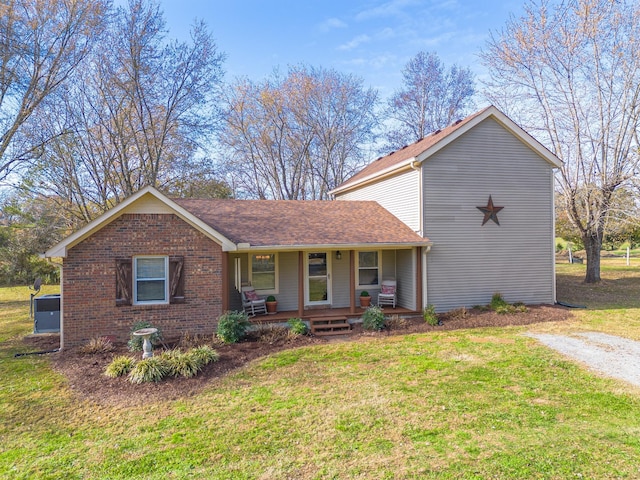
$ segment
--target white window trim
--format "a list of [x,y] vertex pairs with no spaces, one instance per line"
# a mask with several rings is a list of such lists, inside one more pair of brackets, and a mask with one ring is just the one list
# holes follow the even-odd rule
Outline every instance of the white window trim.
[[[161,255],[141,255],[133,258],[133,305],[140,305],[168,304],[170,303],[169,294],[169,257]],[[159,300],[141,301],[137,301],[137,288],[138,284],[137,271],[137,263],[138,259],[146,259],[148,258],[163,258],[165,265],[165,275],[164,280],[165,284],[164,293],[165,299],[160,301]],[[144,279],[148,281],[153,279]]]
[[[357,250],[355,256],[355,263],[356,285],[356,289],[360,290],[363,289],[369,289],[379,287],[381,286],[382,268],[382,250]],[[364,252],[370,252],[372,251],[377,252],[378,260],[378,267],[377,265],[378,273],[378,281],[377,285],[360,285],[360,274],[359,257],[359,253]]]
[[274,289],[256,289],[256,292],[262,295],[274,295],[279,293],[279,261],[277,252],[252,252],[248,254],[248,274],[250,283],[255,287],[253,284],[253,268],[252,270],[253,262],[252,257],[256,255],[274,255],[275,270],[274,274],[275,276],[274,285]]
[[[332,305],[332,294],[333,286],[331,278],[332,278],[332,255],[333,251],[304,251],[304,293],[305,305],[311,306],[324,305]],[[318,301],[310,301],[309,296],[310,296],[309,287],[309,253],[325,253],[327,262],[326,266],[327,268],[327,299]]]

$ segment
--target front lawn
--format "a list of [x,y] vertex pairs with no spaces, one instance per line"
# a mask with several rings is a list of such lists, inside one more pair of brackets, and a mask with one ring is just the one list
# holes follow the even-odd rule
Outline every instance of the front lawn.
[[20,337],[29,331],[28,301],[14,302],[0,289],[0,478],[158,478],[280,479],[565,478],[637,478],[640,474],[640,392],[627,384],[595,375],[521,334],[527,330],[564,332],[596,329],[640,340],[640,275],[632,269],[613,265],[603,269],[604,285],[591,288],[580,283],[584,265],[558,265],[559,299],[590,306],[589,310],[576,310],[575,320],[518,327],[473,329],[398,336],[372,337],[284,351],[257,361],[216,381],[199,394],[176,401],[163,401],[137,407],[98,405],[74,396],[64,379],[50,368],[47,356],[12,357],[15,352],[25,350]]

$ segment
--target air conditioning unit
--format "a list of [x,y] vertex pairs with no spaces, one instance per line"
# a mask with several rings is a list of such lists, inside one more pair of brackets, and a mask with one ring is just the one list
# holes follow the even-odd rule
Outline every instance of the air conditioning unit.
[[54,333],[60,331],[60,294],[53,294],[49,295],[44,295],[33,299],[34,303],[34,333]]

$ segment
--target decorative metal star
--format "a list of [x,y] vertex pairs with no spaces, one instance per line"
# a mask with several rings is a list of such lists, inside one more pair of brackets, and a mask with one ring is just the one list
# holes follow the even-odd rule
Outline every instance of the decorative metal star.
[[503,206],[494,206],[491,195],[490,194],[487,206],[481,207],[475,207],[484,213],[484,218],[482,224],[483,225],[490,220],[494,221],[498,225],[500,225],[499,221],[497,216],[498,212],[504,208]]

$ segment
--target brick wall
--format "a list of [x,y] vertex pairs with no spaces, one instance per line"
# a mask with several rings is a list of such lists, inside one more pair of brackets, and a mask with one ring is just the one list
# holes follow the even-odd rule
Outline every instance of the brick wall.
[[[173,214],[125,214],[69,250],[63,265],[63,336],[64,348],[79,346],[96,336],[114,336],[117,342],[127,342],[133,323],[140,321],[147,321],[160,328],[166,339],[178,338],[184,333],[214,334],[217,320],[222,310],[222,251],[220,246]],[[136,255],[180,255],[184,257],[185,304],[116,306],[116,258],[132,257]]]

